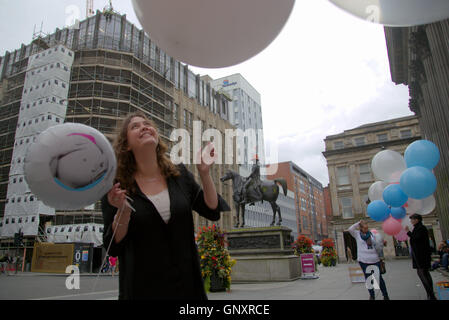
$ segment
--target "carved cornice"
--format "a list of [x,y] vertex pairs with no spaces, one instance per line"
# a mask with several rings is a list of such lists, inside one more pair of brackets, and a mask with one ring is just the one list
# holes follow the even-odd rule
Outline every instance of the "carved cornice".
[[410,98],[409,101],[409,109],[416,114],[416,116],[420,117],[421,116],[419,103],[417,98]]
[[426,74],[425,73],[425,69],[423,63],[421,59],[419,59],[411,61],[409,68],[410,68],[410,74],[412,79],[415,79],[420,82],[427,82]]
[[427,28],[425,26],[421,26],[419,27],[418,27],[417,31],[411,33],[409,41],[410,48],[412,53],[415,53],[419,58],[420,59],[424,59],[428,58],[431,54],[430,48],[425,28]]

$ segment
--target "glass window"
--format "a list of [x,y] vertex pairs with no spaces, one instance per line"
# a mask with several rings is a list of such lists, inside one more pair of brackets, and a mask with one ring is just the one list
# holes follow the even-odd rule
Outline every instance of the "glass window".
[[412,131],[409,129],[405,130],[401,130],[400,133],[400,137],[403,139],[412,137]]
[[343,149],[344,148],[344,144],[343,141],[337,141],[335,142],[334,143],[334,148],[335,150],[339,149]]
[[359,167],[359,172],[360,176],[359,178],[359,182],[368,182],[372,180],[371,178],[370,165],[369,163],[364,163],[366,164],[360,164]]
[[377,140],[379,143],[388,141],[388,136],[385,132],[385,134],[378,134],[377,136]]
[[197,89],[196,80],[195,74],[189,70],[188,71],[188,96],[191,98],[196,98]]
[[356,137],[354,140],[356,146],[360,146],[365,145],[365,137]]
[[344,198],[340,198],[341,206],[342,210],[342,214],[343,218],[353,218],[354,216],[352,208],[352,198],[348,197],[342,197]]
[[132,24],[128,22],[126,22],[124,38],[124,49],[127,51],[131,51],[132,32]]
[[338,167],[337,170],[337,185],[346,185],[350,183],[349,180],[349,176],[348,167]]

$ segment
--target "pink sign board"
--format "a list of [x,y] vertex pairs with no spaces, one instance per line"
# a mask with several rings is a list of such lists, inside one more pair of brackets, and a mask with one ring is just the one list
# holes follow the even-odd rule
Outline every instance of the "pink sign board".
[[311,273],[311,274],[315,273],[315,267],[314,254],[312,253],[308,254],[301,254],[300,256],[302,271],[303,274],[306,274]]

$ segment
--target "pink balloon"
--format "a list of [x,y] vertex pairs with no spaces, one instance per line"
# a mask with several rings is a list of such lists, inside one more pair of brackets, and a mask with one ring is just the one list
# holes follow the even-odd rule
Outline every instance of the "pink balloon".
[[390,216],[390,217],[383,222],[382,227],[385,233],[389,235],[393,236],[397,234],[402,230],[402,226],[401,221],[398,220]]
[[409,239],[409,238],[405,230],[404,229],[400,229],[402,230],[397,234],[394,237],[399,241],[405,241]]

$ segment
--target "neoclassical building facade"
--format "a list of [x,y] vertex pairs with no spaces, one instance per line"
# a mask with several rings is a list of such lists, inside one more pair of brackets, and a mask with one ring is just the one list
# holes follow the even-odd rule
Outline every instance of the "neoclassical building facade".
[[[368,221],[370,228],[375,228],[383,233],[381,223],[373,220],[367,215],[368,195],[368,189],[375,180],[371,170],[371,160],[379,152],[385,149],[396,151],[403,154],[407,146],[414,141],[421,139],[421,132],[416,115],[368,124],[334,135],[328,136],[325,139],[325,150],[323,154],[327,161],[329,176],[329,189],[332,211],[332,218],[329,235],[336,240],[337,248],[340,261],[346,261],[347,247],[351,249],[353,256],[357,253],[354,241],[346,230],[356,222],[363,219]],[[398,243],[394,237],[384,234],[387,245],[384,251],[387,258],[399,257],[408,255],[408,243]],[[433,242],[441,241],[441,234],[437,221],[436,210],[430,214],[424,217],[424,223],[431,231]]]

